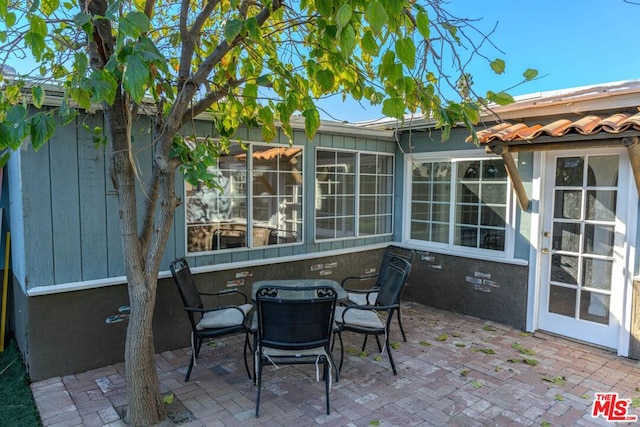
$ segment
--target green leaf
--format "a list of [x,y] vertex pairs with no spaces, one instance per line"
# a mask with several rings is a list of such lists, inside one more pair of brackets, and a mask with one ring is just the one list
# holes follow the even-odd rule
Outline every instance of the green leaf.
[[144,13],[135,11],[137,12],[130,12],[120,19],[120,26],[119,28],[122,33],[133,38],[138,38],[141,34],[149,31],[150,27],[150,22],[148,17]]
[[429,19],[427,14],[424,10],[420,10],[416,17],[416,23],[418,31],[422,35],[425,40],[429,40],[430,36]]
[[400,61],[409,68],[412,69],[415,65],[416,49],[412,39],[407,37],[396,41],[395,46],[397,55]]
[[528,81],[532,80],[537,77],[538,73],[538,71],[534,69],[527,69],[523,74],[524,78]]
[[320,88],[323,93],[329,92],[333,89],[335,82],[335,78],[333,72],[330,70],[324,69],[320,69],[316,74],[316,81]]
[[114,102],[118,84],[115,78],[106,70],[97,70],[92,72],[88,80],[93,90],[93,94],[92,98],[94,102],[105,102],[111,106]]
[[320,116],[318,110],[314,108],[312,109],[308,109],[302,112],[302,114],[305,119],[305,131],[306,135],[309,140],[313,139],[314,136],[320,126]]
[[31,48],[31,51],[36,60],[40,61],[46,49],[46,45],[45,38],[39,34],[32,32],[30,32],[24,35],[24,41],[25,45]]
[[389,21],[389,17],[384,7],[380,1],[375,0],[369,4],[365,12],[365,19],[370,25],[374,33],[378,34],[382,29]]
[[45,97],[45,93],[42,87],[38,85],[31,88],[31,92],[33,104],[36,108],[40,109],[42,106],[44,102]]
[[496,331],[496,329],[489,325],[485,325],[483,328],[483,330],[488,331]]
[[44,15],[48,17],[49,16],[58,9],[59,5],[59,0],[41,0],[41,10]]
[[505,65],[506,67],[505,61],[501,59],[496,59],[490,63],[490,65],[493,71],[497,74],[503,74],[505,70]]
[[30,134],[31,138],[31,143],[35,151],[38,151],[54,134],[56,125],[54,119],[48,115],[42,113],[38,113],[31,118]]
[[27,110],[21,103],[12,107],[7,111],[6,118],[6,123],[8,124],[9,134],[9,144],[13,149],[17,149],[29,132],[29,127],[27,119]]
[[349,57],[353,52],[355,48],[356,44],[356,39],[355,41],[356,36],[355,31],[352,25],[348,24],[343,30],[340,35],[339,40],[340,47],[342,52],[345,57]]
[[173,403],[174,399],[174,394],[172,393],[170,393],[163,397],[163,402],[167,404],[169,404]]
[[132,97],[135,102],[140,103],[142,100],[145,94],[149,77],[149,65],[136,55],[129,55],[124,63],[126,64],[123,76],[123,87]]
[[379,49],[378,45],[371,31],[366,31],[360,42],[361,47],[364,53],[370,55],[376,55]]
[[491,91],[488,91],[487,94],[486,98],[490,101],[502,106],[507,105],[508,105],[514,102],[514,100],[512,96],[505,92],[501,92],[497,93],[497,94]]
[[477,389],[483,387],[483,383],[482,382],[478,380],[475,380],[471,382],[472,386]]
[[438,341],[443,341],[447,340],[448,336],[447,334],[440,334],[439,336],[435,338]]
[[338,34],[348,25],[351,19],[352,15],[352,9],[349,3],[344,3],[338,10],[336,14],[336,22],[338,29]]
[[236,37],[241,33],[243,26],[242,20],[232,19],[226,22],[224,30],[224,37],[228,44],[231,44]]

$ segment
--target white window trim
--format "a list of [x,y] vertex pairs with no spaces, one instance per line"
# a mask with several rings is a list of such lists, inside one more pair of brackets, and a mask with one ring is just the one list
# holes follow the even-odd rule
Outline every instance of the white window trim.
[[[395,208],[395,186],[397,173],[396,168],[396,157],[395,153],[362,150],[325,147],[316,147],[314,152],[313,179],[315,183],[317,168],[317,155],[318,151],[323,151],[342,152],[356,154],[355,163],[355,182],[354,195],[355,199],[354,204],[354,213],[355,219],[354,232],[355,236],[340,237],[321,239],[317,239],[316,229],[317,225],[316,209],[313,210],[313,223],[312,234],[314,243],[323,243],[362,239],[389,236],[393,236],[394,232]],[[391,157],[393,170],[391,176],[392,179],[391,190],[392,205],[391,210],[391,232],[387,233],[379,234],[360,235],[360,208],[359,204],[360,196],[360,156],[363,154],[387,156]],[[315,185],[314,188],[314,201],[317,196],[315,193]]]
[[[468,257],[475,257],[481,259],[492,260],[499,259],[510,260],[514,259],[516,230],[515,229],[515,215],[516,209],[511,181],[507,177],[507,205],[505,223],[505,249],[502,251],[460,246],[449,243],[445,244],[414,239],[410,237],[411,226],[412,190],[412,173],[411,162],[418,161],[438,162],[474,160],[485,159],[500,159],[500,156],[487,154],[483,148],[476,150],[469,150],[434,152],[416,153],[405,154],[404,158],[403,207],[402,242],[417,249],[432,250],[447,254]],[[452,189],[455,183],[452,179]]]

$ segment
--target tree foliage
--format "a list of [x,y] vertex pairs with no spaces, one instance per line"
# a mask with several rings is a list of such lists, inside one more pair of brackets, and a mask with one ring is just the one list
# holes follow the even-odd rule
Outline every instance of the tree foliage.
[[[483,104],[512,102],[512,98],[503,91],[476,94],[466,67],[472,59],[484,60],[497,74],[505,71],[503,59],[490,59],[481,52],[489,37],[476,29],[473,21],[450,15],[437,0],[299,0],[0,0],[0,84],[0,150],[4,150],[3,162],[28,139],[36,151],[51,138],[57,126],[72,123],[80,110],[103,109],[106,127],[91,129],[99,143],[109,143],[112,159],[111,174],[120,205],[123,248],[132,310],[125,353],[130,402],[129,421],[141,424],[155,422],[164,417],[156,383],[142,383],[139,378],[151,375],[141,362],[154,362],[151,323],[159,265],[179,199],[174,193],[175,172],[179,169],[189,181],[216,185],[208,170],[241,125],[260,127],[265,142],[274,139],[279,128],[292,139],[292,116],[301,115],[309,139],[321,126],[317,100],[336,94],[366,103],[381,104],[384,115],[401,120],[409,113],[432,117],[446,139],[452,126],[463,122],[472,132]],[[144,212],[138,216],[134,181],[135,165],[131,126],[138,114],[151,115],[154,156],[153,173],[146,184]],[[216,133],[208,138],[195,139],[194,119],[205,112],[212,117]],[[46,101],[51,93],[62,94],[58,106]],[[526,70],[523,80],[536,78],[536,70]],[[8,73],[13,64],[18,73]]]

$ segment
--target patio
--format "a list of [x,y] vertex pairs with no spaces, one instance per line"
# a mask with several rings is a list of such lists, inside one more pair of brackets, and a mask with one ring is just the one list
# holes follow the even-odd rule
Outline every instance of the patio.
[[[306,365],[264,369],[260,418],[254,418],[256,389],[247,377],[242,360],[242,337],[238,336],[217,341],[214,346],[205,346],[188,384],[183,381],[190,354],[190,348],[158,354],[156,358],[163,395],[173,395],[173,402],[169,406],[174,423],[186,426],[248,426],[252,425],[291,426],[319,425],[330,426],[529,426],[591,426],[614,425],[602,417],[593,418],[591,414],[595,392],[617,392],[622,399],[633,399],[634,406],[640,405],[640,364],[636,361],[618,357],[612,352],[541,333],[526,334],[506,326],[411,303],[404,303],[403,319],[409,342],[402,342],[398,325],[394,323],[392,341],[399,345],[394,354],[399,375],[393,376],[386,355],[380,357],[374,342],[369,342],[366,355],[359,354],[362,336],[345,333],[345,360],[339,383],[333,382],[331,394],[331,415],[325,415],[324,382],[315,382],[315,367]],[[54,378],[32,384],[32,389],[44,426],[124,426],[119,414],[126,403],[123,363],[79,374]],[[640,415],[640,407],[630,409],[630,414]],[[335,348],[334,357],[339,364],[339,348]]]

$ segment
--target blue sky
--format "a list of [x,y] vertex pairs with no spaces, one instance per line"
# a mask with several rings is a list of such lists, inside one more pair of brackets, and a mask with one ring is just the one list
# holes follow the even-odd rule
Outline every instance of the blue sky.
[[[534,1],[508,0],[451,0],[445,8],[460,17],[482,19],[474,25],[488,33],[497,22],[497,28],[491,39],[505,54],[493,49],[486,49],[485,54],[491,58],[500,57],[506,61],[506,73],[498,76],[493,73],[486,62],[480,61],[470,69],[474,77],[474,89],[483,96],[487,90],[498,91],[509,88],[521,80],[522,73],[528,68],[538,69],[540,78],[508,91],[513,95],[517,95],[625,80],[640,79],[640,0],[633,4],[618,0],[538,0]],[[340,97],[320,103],[336,119],[352,122],[381,118],[380,106],[364,108],[354,101],[343,104]],[[327,114],[321,113],[324,118],[329,118]]]

